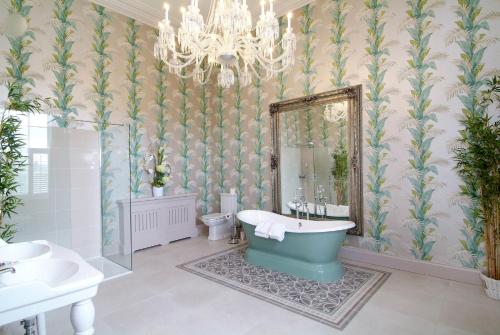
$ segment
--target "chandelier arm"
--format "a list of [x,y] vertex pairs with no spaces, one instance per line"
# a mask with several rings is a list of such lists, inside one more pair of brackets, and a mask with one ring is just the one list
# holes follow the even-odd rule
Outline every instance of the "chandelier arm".
[[202,85],[206,85],[209,81],[212,71],[213,67],[213,65],[209,65],[208,69],[205,71],[204,69],[204,73],[208,72],[208,75],[205,76],[205,80],[200,84]]
[[[262,63],[273,65],[277,63],[282,63],[283,59],[287,57],[287,52],[283,51],[280,55],[275,57],[271,58],[266,57],[262,52],[256,53],[256,58]],[[291,65],[287,65],[280,68],[278,69],[284,70],[289,66]]]
[[[217,35],[215,40],[211,39],[212,35],[205,35],[207,36],[202,36],[201,40],[197,45],[202,52],[201,53],[205,56],[202,58],[205,58],[211,48],[219,48],[221,44]],[[189,60],[193,60],[197,57],[192,53],[186,53],[178,51],[176,46],[176,48],[174,49],[168,49],[172,51],[171,52],[175,53],[176,56],[180,58]],[[213,43],[209,43],[212,41],[217,44],[214,47]]]
[[282,64],[282,60],[284,57],[284,55],[283,55],[278,58],[276,58],[276,61],[270,62],[266,60],[268,59],[262,59],[259,54],[257,57],[257,59],[260,64],[264,66],[264,68],[268,69],[274,72],[282,72],[291,66],[289,65],[282,65],[281,67],[277,68],[276,69],[272,68],[274,64],[278,63]]
[[[208,69],[204,70],[202,69],[205,75],[207,73],[209,74],[204,76],[206,79],[199,84],[203,84],[201,85],[207,84],[211,75],[213,67],[213,65],[210,65]],[[188,79],[193,77],[195,72],[193,71],[189,73],[184,75],[181,73],[177,73],[176,75],[180,78],[184,79]]]
[[[287,54],[284,50],[279,56],[271,58],[264,57],[263,50],[255,47],[255,44],[249,44],[239,40],[238,47],[237,49],[239,49],[238,53],[242,59],[243,59],[241,50],[250,49],[252,49],[254,55],[259,59],[260,63],[265,64],[271,64],[273,65],[280,62],[286,57],[287,57]],[[281,68],[279,69],[284,69],[289,66],[288,65]]]
[[192,59],[193,61],[195,58],[195,56],[193,54],[189,55],[184,54],[180,53],[178,53],[176,54],[176,58],[186,59],[185,60],[187,61],[184,63],[188,62],[192,63]]
[[248,65],[253,73],[256,77],[260,77],[261,76],[257,73],[256,69],[255,69],[253,64],[248,64]]
[[167,60],[163,60],[165,64],[172,68],[177,69],[182,69],[191,65],[194,63],[194,58],[193,58],[188,62],[183,62],[179,64],[174,64]]
[[[251,34],[249,39],[248,36],[245,36],[245,38],[240,38],[237,40],[247,40],[253,45],[259,45],[260,43],[260,39],[256,36],[252,35]],[[282,38],[276,41],[275,40],[275,44],[274,48],[276,48],[279,46],[283,51],[283,45],[284,39],[282,36]]]

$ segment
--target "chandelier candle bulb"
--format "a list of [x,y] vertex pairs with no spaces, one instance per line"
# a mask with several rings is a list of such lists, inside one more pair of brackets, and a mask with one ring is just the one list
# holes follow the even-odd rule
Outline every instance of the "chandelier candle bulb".
[[291,30],[291,23],[292,13],[290,12],[287,14],[288,22],[287,32],[290,32]]
[[165,21],[168,22],[169,18],[169,5],[168,3],[164,3],[164,4],[163,8],[164,6],[165,16]]

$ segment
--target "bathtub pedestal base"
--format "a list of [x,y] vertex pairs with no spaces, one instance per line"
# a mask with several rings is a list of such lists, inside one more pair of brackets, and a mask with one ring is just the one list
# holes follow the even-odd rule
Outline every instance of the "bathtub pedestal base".
[[321,282],[333,282],[342,278],[344,274],[344,266],[338,261],[334,261],[326,263],[311,263],[259,250],[248,247],[245,256],[246,260],[251,264],[264,267],[269,269],[294,275],[298,277],[310,280],[315,280]]

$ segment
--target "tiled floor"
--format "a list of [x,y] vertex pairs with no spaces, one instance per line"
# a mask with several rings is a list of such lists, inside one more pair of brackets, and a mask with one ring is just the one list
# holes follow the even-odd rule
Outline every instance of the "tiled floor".
[[[395,270],[389,279],[362,309],[346,328],[341,332],[283,309],[176,268],[179,264],[229,247],[225,242],[210,242],[203,238],[196,238],[136,253],[134,257],[134,273],[102,284],[98,296],[94,299],[96,310],[96,335],[180,335],[189,334],[204,335],[217,334],[246,335],[341,334],[375,335],[380,334],[428,334],[442,335],[489,334],[500,335],[500,302],[487,298],[480,287]],[[68,307],[47,314],[48,335],[72,335]],[[18,327],[9,327],[3,330],[5,334],[13,335],[22,334]]]
[[[104,257],[98,257],[88,260],[87,260],[89,264],[104,274],[104,279],[105,281],[114,279],[131,273],[131,271],[124,267]],[[125,262],[121,264],[126,264]]]

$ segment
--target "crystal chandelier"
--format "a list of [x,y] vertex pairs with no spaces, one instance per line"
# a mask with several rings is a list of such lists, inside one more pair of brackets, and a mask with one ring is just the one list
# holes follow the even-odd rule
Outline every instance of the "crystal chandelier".
[[187,9],[181,7],[182,20],[176,34],[169,20],[169,5],[165,3],[165,18],[159,22],[159,35],[154,47],[154,56],[166,63],[171,71],[175,72],[179,77],[186,78],[192,77],[199,83],[207,82],[214,67],[221,69],[218,75],[218,84],[227,89],[235,83],[235,70],[242,86],[250,85],[252,78],[252,73],[257,76],[256,66],[263,68],[268,78],[284,70],[294,62],[294,56],[296,45],[296,38],[291,27],[291,13],[288,14],[288,25],[281,40],[279,40],[280,30],[279,23],[273,8],[273,0],[269,0],[269,6],[267,11],[265,0],[261,0],[261,13],[254,29],[252,23],[252,17],[245,0],[216,0],[212,1],[207,22],[203,18],[198,7],[198,0],[192,0]]

